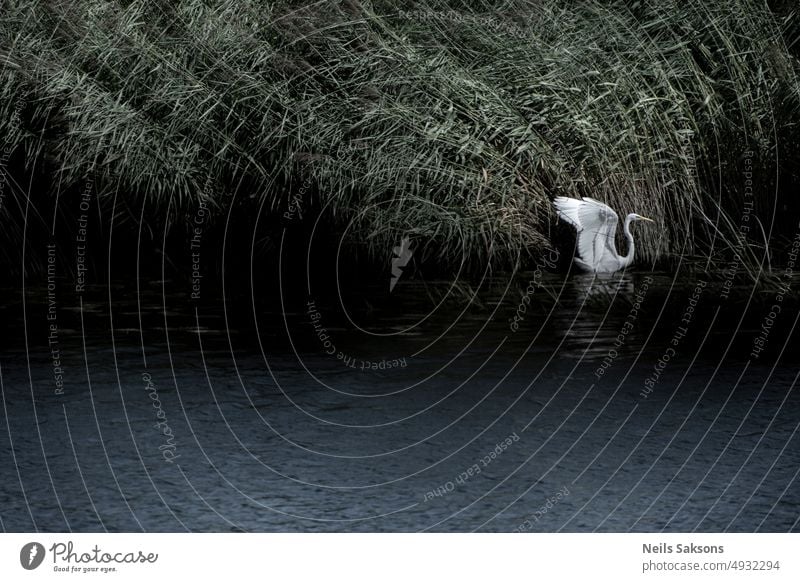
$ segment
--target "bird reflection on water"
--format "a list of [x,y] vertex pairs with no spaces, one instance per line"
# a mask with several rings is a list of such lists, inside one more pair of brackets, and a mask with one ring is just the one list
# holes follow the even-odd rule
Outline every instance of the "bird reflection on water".
[[600,359],[606,356],[609,344],[618,334],[622,322],[634,300],[636,289],[636,279],[633,274],[625,272],[607,274],[577,273],[570,277],[569,282],[562,295],[562,305],[572,308],[558,310],[554,314],[556,332],[563,340],[560,355],[565,357],[586,360]]

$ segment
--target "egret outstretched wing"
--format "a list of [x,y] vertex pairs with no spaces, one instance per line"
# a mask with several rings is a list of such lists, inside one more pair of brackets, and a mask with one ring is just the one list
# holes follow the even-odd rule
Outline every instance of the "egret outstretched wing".
[[592,269],[596,269],[606,261],[619,262],[619,256],[616,249],[615,236],[618,220],[617,214],[608,206],[596,200],[586,197],[581,200],[562,197],[558,197],[553,200],[559,216],[577,229],[577,240],[578,252],[582,261]]

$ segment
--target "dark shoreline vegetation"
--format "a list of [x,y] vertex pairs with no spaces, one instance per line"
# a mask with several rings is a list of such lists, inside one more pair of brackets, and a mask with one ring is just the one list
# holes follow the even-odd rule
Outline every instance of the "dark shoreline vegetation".
[[42,277],[46,270],[48,241],[59,246],[59,272],[76,274],[75,239],[85,234],[90,277],[96,278],[112,254],[117,266],[164,260],[176,277],[191,271],[189,248],[198,218],[202,219],[203,271],[219,272],[225,243],[227,268],[249,274],[253,262],[275,267],[282,242],[287,262],[304,271],[308,240],[314,234],[314,260],[329,269],[342,252],[342,269],[387,271],[392,248],[407,236],[415,246],[414,267],[431,276],[531,269],[556,246],[569,251],[570,232],[556,224],[550,202],[554,196],[596,196],[622,213],[634,211],[655,219],[658,227],[637,229],[637,261],[642,268],[687,266],[723,271],[738,253],[737,277],[751,283],[780,277],[800,220],[800,106],[798,16],[792,2],[656,2],[539,0],[494,2],[274,2],[226,0],[187,1],[5,0],[0,7],[0,119],[6,175],[2,195],[2,260],[12,272]]

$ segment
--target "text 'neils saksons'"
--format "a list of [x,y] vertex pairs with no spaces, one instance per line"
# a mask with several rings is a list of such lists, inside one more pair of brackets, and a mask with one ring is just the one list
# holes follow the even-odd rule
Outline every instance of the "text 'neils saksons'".
[[721,545],[718,546],[714,545],[676,544],[675,546],[665,543],[657,544],[642,544],[642,549],[643,553],[715,553],[724,554],[724,547]]

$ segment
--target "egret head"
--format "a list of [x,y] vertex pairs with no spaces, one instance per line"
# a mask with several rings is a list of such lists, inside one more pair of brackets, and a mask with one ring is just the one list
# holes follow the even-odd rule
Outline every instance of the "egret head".
[[633,212],[632,217],[634,221],[644,221],[653,223],[655,221],[649,218],[648,218],[634,213]]

